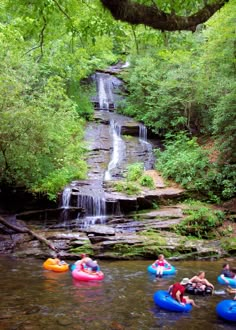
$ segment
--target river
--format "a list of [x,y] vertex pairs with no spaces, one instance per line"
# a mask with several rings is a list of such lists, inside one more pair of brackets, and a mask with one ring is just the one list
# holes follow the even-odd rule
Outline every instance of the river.
[[[1,290],[0,309],[0,330],[39,330],[43,329],[50,330],[64,329],[77,330],[119,330],[188,329],[224,329],[228,330],[235,329],[235,324],[230,324],[218,318],[215,311],[216,304],[224,299],[229,299],[229,294],[223,292],[223,287],[216,283],[217,276],[222,266],[223,261],[180,261],[171,263],[177,268],[177,276],[155,280],[154,276],[148,273],[146,269],[151,262],[146,260],[136,261],[99,261],[101,268],[105,275],[104,282],[75,282],[72,278],[70,272],[62,273],[55,273],[51,271],[47,271],[42,268],[42,261],[33,259],[15,259],[8,257],[0,257],[1,278],[0,283]],[[193,296],[200,308],[195,308],[189,313],[176,313],[159,310],[153,301],[153,295],[157,289],[167,289],[170,284],[184,277],[191,277],[200,270],[205,270],[207,279],[214,284],[218,294],[206,297]]]

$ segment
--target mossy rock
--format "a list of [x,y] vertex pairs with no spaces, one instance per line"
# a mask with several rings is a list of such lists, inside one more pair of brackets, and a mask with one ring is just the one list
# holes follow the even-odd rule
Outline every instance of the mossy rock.
[[230,237],[232,238],[225,238],[221,239],[221,246],[224,250],[230,254],[236,254],[236,238]]
[[85,253],[89,255],[94,255],[94,250],[93,252],[92,244],[89,244],[87,243],[85,244],[75,248],[72,248],[68,251],[71,253],[72,253],[80,255],[81,253]]

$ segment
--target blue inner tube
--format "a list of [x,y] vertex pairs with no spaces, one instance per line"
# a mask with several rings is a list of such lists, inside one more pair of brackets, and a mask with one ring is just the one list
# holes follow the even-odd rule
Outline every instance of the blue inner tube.
[[218,276],[217,279],[218,283],[224,285],[228,285],[232,287],[232,288],[236,288],[236,279],[228,278],[230,277],[225,277],[225,279],[230,283],[227,283],[223,280],[221,276]]
[[179,302],[172,298],[168,292],[167,291],[159,290],[160,291],[156,291],[153,297],[155,304],[164,309],[175,312],[188,312],[192,310],[192,305],[190,304],[181,305]]
[[71,272],[75,269],[76,269],[76,264],[74,263],[72,264],[71,265],[70,263],[69,268]]
[[[167,264],[165,264],[164,268],[163,275],[175,275],[176,273],[176,268],[173,266],[172,265],[170,266]],[[153,265],[150,265],[147,267],[147,271],[153,274],[156,274],[156,271],[157,267],[152,264]]]
[[216,309],[217,314],[222,318],[228,321],[231,321],[236,322],[236,301],[232,300],[224,300],[217,304]]

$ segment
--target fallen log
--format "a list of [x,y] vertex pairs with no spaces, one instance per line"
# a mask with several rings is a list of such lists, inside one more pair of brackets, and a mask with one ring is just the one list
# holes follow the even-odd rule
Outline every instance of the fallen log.
[[26,227],[20,228],[19,227],[9,223],[4,218],[0,216],[0,223],[16,232],[21,233],[26,233],[30,234],[30,235],[38,240],[42,243],[48,246],[49,248],[57,253],[58,253],[58,251],[53,244],[44,237],[38,234]]

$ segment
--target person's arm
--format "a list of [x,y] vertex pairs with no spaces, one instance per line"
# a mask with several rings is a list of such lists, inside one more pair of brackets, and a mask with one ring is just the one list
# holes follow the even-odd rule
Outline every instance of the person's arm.
[[220,276],[226,284],[229,284],[229,281],[225,278],[224,274],[221,274]]
[[210,283],[207,279],[205,279],[205,283],[203,284],[207,284],[205,285],[212,287],[212,289],[214,289],[214,285]]
[[178,290],[176,293],[176,299],[179,303],[184,305],[185,304],[181,302],[181,292]]
[[168,289],[168,293],[171,295],[172,290],[173,286],[174,285],[170,285]]
[[190,280],[189,278],[189,282],[193,283],[196,279],[197,277],[198,276],[193,276]]

